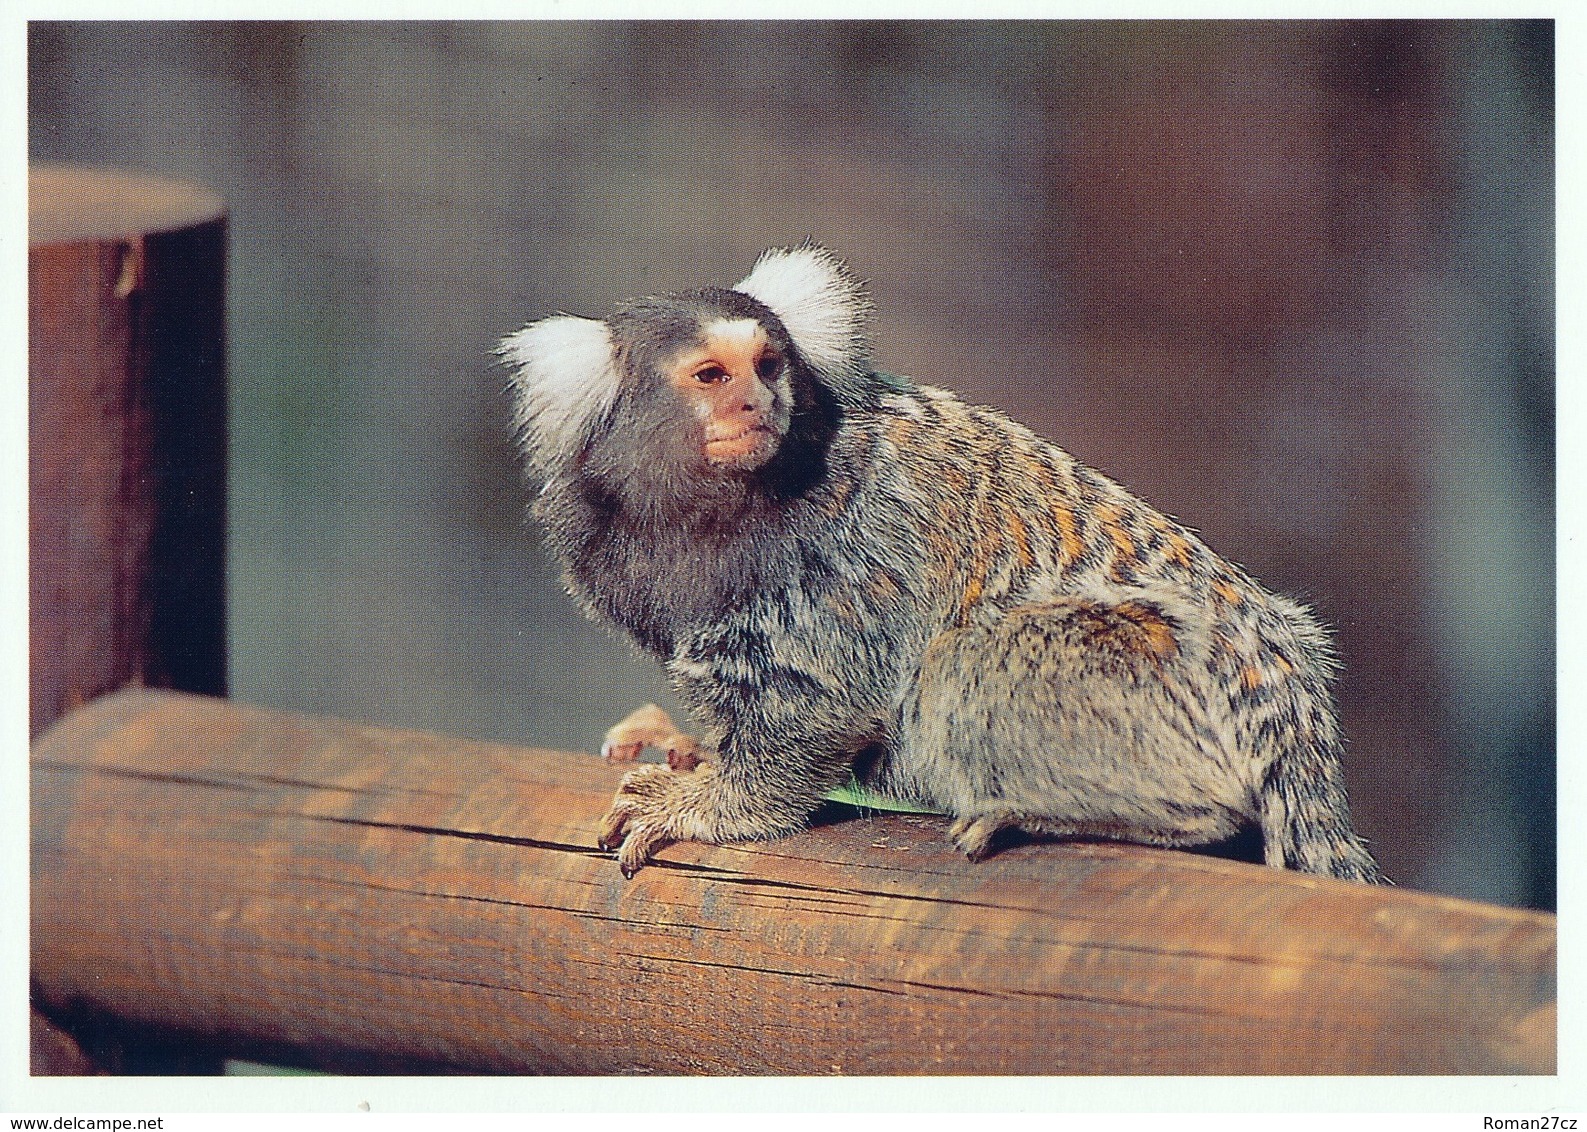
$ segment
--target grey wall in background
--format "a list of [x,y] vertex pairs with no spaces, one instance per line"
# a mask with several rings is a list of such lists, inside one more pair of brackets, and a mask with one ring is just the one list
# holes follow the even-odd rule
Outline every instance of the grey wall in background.
[[1001,406],[1186,521],[1273,586],[1309,599],[1339,631],[1351,786],[1360,823],[1400,883],[1509,903],[1553,902],[1553,40],[1549,23],[214,24],[33,23],[29,26],[32,157],[129,166],[206,181],[232,208],[231,660],[234,695],[256,703],[517,742],[592,750],[611,719],[665,691],[657,668],[575,614],[526,521],[493,343],[528,320],[561,310],[592,315],[635,293],[739,279],[762,248],[813,236],[839,250],[873,286],[879,363]]

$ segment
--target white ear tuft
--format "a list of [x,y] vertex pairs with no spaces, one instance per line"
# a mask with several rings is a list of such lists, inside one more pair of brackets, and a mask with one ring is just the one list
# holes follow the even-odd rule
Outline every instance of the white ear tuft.
[[809,245],[795,248],[770,249],[761,256],[749,275],[734,288],[757,299],[778,315],[805,359],[827,380],[842,387],[865,376],[871,367],[865,325],[871,306],[860,285],[836,256],[824,248]]
[[561,314],[532,324],[503,339],[496,353],[516,369],[513,382],[516,421],[523,450],[531,465],[544,474],[557,470],[577,453],[593,424],[610,408],[619,386],[613,346],[606,322]]

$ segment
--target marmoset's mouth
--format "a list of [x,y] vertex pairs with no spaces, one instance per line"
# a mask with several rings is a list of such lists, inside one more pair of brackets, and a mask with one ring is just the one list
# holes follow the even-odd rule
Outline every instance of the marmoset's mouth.
[[736,463],[744,459],[768,453],[775,443],[775,434],[767,424],[756,424],[730,435],[707,438],[704,446],[707,459],[713,463]]

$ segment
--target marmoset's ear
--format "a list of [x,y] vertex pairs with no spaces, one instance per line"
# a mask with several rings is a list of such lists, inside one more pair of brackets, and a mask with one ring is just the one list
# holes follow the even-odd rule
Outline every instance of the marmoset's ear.
[[865,327],[872,305],[843,262],[823,247],[807,245],[794,248],[771,249],[762,254],[750,274],[733,289],[759,300],[779,317],[804,359],[831,384],[842,390],[863,378],[870,372],[870,351]]
[[496,353],[514,369],[515,421],[521,446],[532,467],[543,473],[553,471],[575,457],[594,423],[604,416],[616,397],[619,381],[614,349],[607,324],[603,321],[560,314],[532,324],[502,340]]

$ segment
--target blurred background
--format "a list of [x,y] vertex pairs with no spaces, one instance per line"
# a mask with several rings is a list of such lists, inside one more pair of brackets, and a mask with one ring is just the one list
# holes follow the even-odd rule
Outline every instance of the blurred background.
[[740,279],[764,247],[817,237],[871,282],[878,364],[1001,407],[1190,525],[1272,587],[1308,600],[1337,631],[1351,795],[1359,826],[1399,884],[1501,903],[1551,908],[1554,902],[1554,42],[1551,22],[93,23],[29,24],[31,158],[119,166],[198,179],[230,202],[230,671],[233,696],[264,705],[531,745],[595,750],[606,726],[649,698],[668,702],[660,668],[575,612],[525,515],[527,497],[509,442],[506,374],[491,363],[498,338],[551,312],[599,315],[627,296]]

